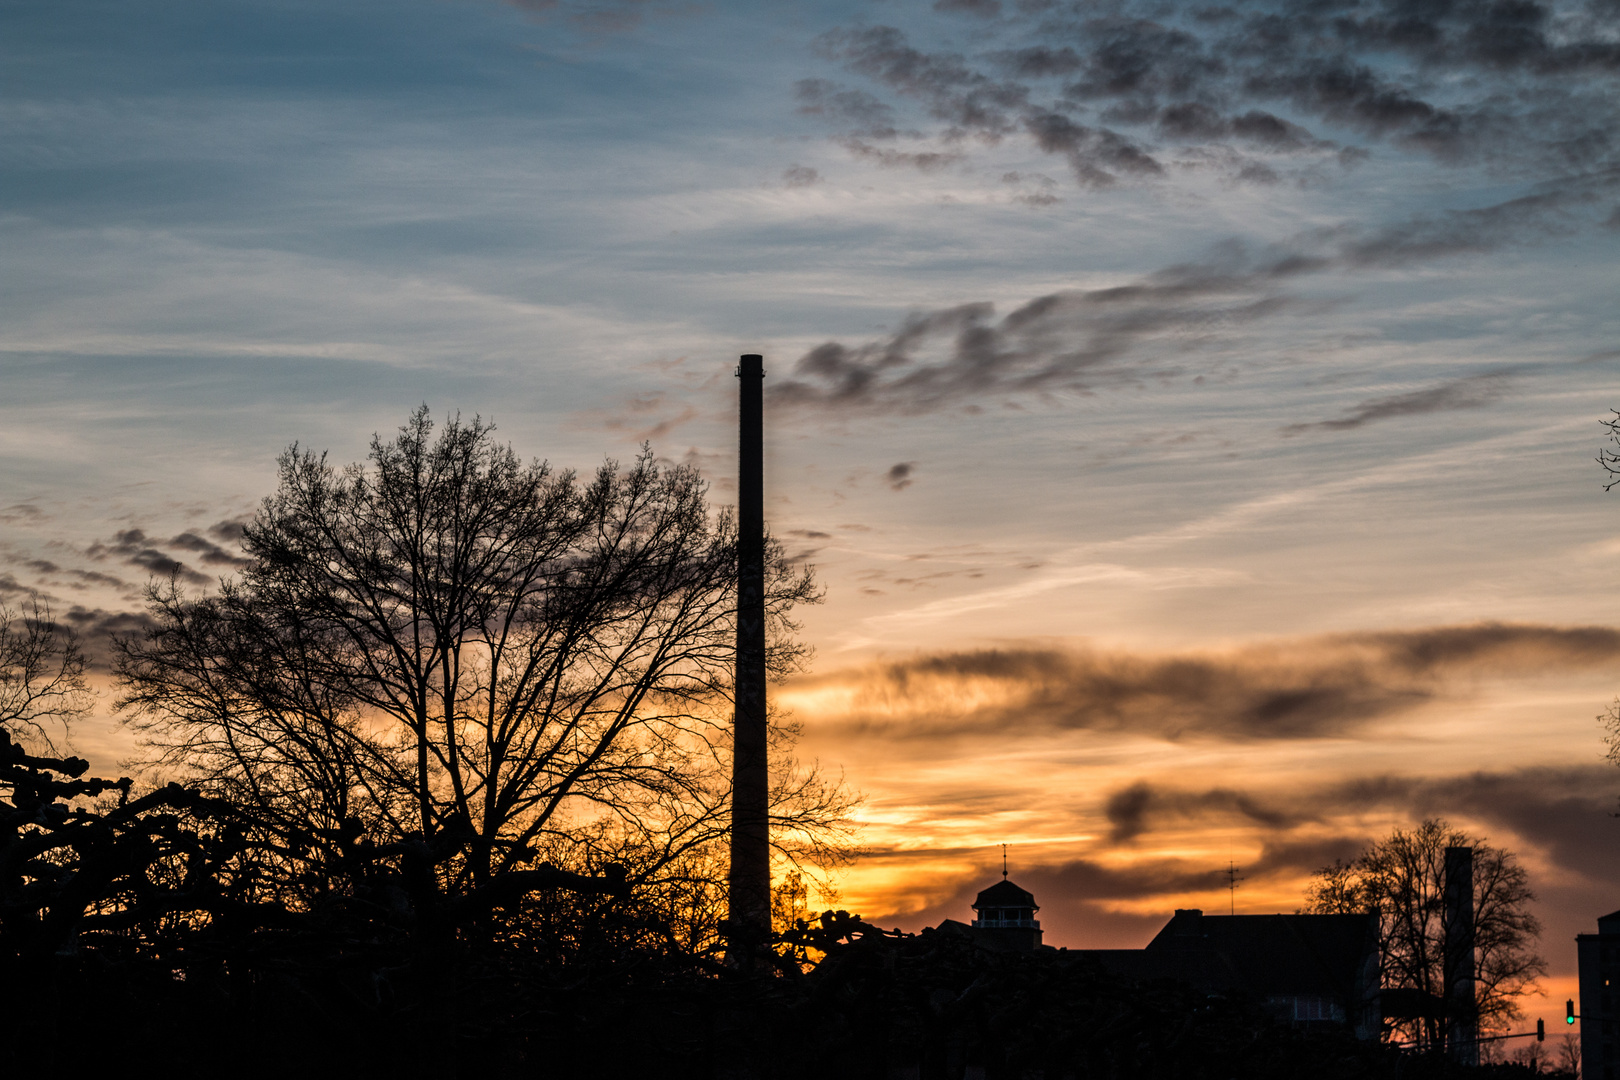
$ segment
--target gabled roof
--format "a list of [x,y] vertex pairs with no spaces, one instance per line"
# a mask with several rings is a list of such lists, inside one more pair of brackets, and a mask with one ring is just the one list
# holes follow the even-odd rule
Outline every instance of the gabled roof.
[[979,893],[972,907],[976,910],[987,908],[1007,908],[1026,907],[1039,910],[1032,894],[1005,879]]
[[1345,996],[1376,948],[1377,923],[1372,915],[1282,915],[1204,916],[1197,910],[1179,911],[1144,950],[1162,957],[1157,963],[1171,963],[1198,970],[1201,978],[1191,980],[1213,988],[1264,988],[1271,993]]

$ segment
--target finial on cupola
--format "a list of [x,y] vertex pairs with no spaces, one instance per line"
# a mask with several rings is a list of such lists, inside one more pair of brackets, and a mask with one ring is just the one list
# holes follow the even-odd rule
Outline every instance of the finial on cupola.
[[1004,880],[1008,878],[1007,859],[1007,851],[1008,845],[1004,843],[1001,845],[1003,849],[1003,876]]

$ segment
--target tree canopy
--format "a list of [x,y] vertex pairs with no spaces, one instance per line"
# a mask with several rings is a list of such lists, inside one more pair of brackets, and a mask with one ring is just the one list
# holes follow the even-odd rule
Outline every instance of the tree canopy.
[[1445,1041],[1447,988],[1444,971],[1447,933],[1444,901],[1446,848],[1473,848],[1474,960],[1475,1010],[1480,1032],[1499,1030],[1521,1014],[1519,999],[1536,990],[1547,965],[1534,949],[1542,927],[1529,908],[1534,899],[1526,873],[1512,854],[1435,818],[1409,830],[1396,829],[1348,863],[1339,862],[1316,873],[1309,888],[1306,910],[1315,913],[1376,913],[1380,924],[1381,984],[1387,998],[1413,1000],[1419,1006],[1392,1017],[1403,1010],[1386,1008],[1386,1032],[1392,1039],[1427,1047],[1441,1047]]
[[[730,512],[710,512],[705,483],[693,468],[658,464],[647,449],[625,469],[610,461],[585,480],[541,462],[524,463],[483,421],[452,418],[437,432],[424,406],[390,440],[374,436],[368,462],[339,468],[295,445],[280,458],[278,486],[243,532],[249,565],[215,594],[189,597],[172,582],[150,591],[151,631],[121,643],[119,706],[139,728],[161,767],[284,831],[311,838],[282,876],[294,892],[346,887],[336,871],[360,845],[422,844],[446,899],[487,893],[540,860],[586,873],[612,865],[634,886],[689,885],[726,829],[728,712],[736,603],[736,530]],[[779,783],[778,822],[785,847],[796,833],[812,850],[831,851],[849,800],[838,786],[801,773]],[[810,569],[791,564],[773,543],[768,560],[769,663],[778,674],[792,669],[803,655],[789,611],[818,597]]]
[[85,675],[85,656],[72,629],[54,620],[49,606],[34,599],[23,612],[0,604],[0,728],[16,739],[54,751],[57,738],[65,736],[72,721],[82,716],[89,708],[92,696]]

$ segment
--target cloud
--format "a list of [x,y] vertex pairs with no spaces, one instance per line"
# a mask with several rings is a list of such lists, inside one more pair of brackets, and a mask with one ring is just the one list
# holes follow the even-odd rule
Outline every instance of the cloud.
[[[1343,736],[1435,701],[1467,695],[1472,679],[1620,668],[1620,629],[1600,626],[1574,627],[1481,623],[1406,631],[1365,632],[1253,645],[1226,651],[1161,655],[1039,649],[1009,649],[931,654],[794,680],[784,693],[816,695],[823,726],[849,735],[878,734],[907,740],[954,739],[1069,730],[1126,731],[1159,739],[1286,740]],[[1155,805],[1150,795],[1124,796],[1110,819],[1122,837]]]
[[128,583],[113,575],[71,567],[63,568],[48,560],[34,559],[22,564],[43,575],[66,575],[74,580],[68,583],[71,587],[80,589],[90,586],[99,585],[122,589],[128,589]]
[[[1225,7],[1172,7],[1136,0],[1106,6],[1023,4],[1006,13],[995,0],[938,0],[935,11],[999,20],[993,47],[969,53],[921,49],[893,26],[836,29],[818,40],[819,51],[875,87],[919,104],[929,117],[944,124],[932,137],[949,144],[971,136],[990,144],[1017,135],[1068,161],[1080,186],[1102,189],[1121,182],[1161,180],[1195,148],[1208,161],[1226,161],[1234,179],[1277,169],[1207,151],[1244,147],[1282,161],[1292,157],[1352,164],[1363,152],[1346,139],[1388,143],[1447,167],[1478,163],[1539,176],[1604,168],[1617,162],[1620,50],[1614,7],[1469,0],[1421,9],[1393,0],[1264,0]],[[1301,120],[1330,128],[1333,138],[1311,132]],[[872,98],[862,111],[875,115],[881,102]]]
[[1109,843],[1124,844],[1155,832],[1196,833],[1213,826],[1247,825],[1262,830],[1262,857],[1252,870],[1269,873],[1311,873],[1337,859],[1348,859],[1384,834],[1368,832],[1358,821],[1391,810],[1415,822],[1436,816],[1478,822],[1499,846],[1517,840],[1571,873],[1610,881],[1620,870],[1593,874],[1595,867],[1620,868],[1620,833],[1611,814],[1620,779],[1612,765],[1559,766],[1544,766],[1423,776],[1385,774],[1314,780],[1306,786],[1268,790],[1264,795],[1226,787],[1193,790],[1140,779],[1109,794],[1101,808],[1110,826]]
[[[141,568],[156,576],[177,576],[186,581],[196,584],[211,584],[213,579],[188,567],[182,562],[159,550],[140,528],[118,531],[110,541],[96,542],[86,549],[86,554],[93,559],[120,558],[127,563]],[[184,535],[192,537],[212,549],[214,545],[189,533]]]
[[112,611],[75,605],[60,616],[61,621],[72,627],[78,635],[89,667],[100,672],[113,671],[115,654],[111,639],[115,635],[140,634],[155,624],[146,612]]
[[251,560],[227,550],[190,530],[168,540],[168,546],[197,553],[203,563],[240,567],[249,565]]
[[1347,410],[1347,415],[1336,419],[1289,425],[1280,430],[1283,435],[1293,435],[1312,430],[1344,430],[1358,428],[1372,422],[1390,418],[1485,407],[1499,400],[1505,394],[1508,384],[1507,376],[1500,373],[1488,373],[1459,379],[1420,390],[1370,399]]
[[1588,225],[1589,208],[1603,203],[1620,177],[1620,167],[1601,174],[1582,176],[1545,184],[1536,192],[1480,207],[1415,216],[1358,234],[1338,229],[1341,242],[1328,258],[1328,263],[1352,270],[1406,266],[1442,258],[1490,253],[1510,246],[1535,243],[1551,237],[1568,235]]
[[[129,587],[128,583],[114,575],[73,566],[65,566],[55,560],[38,557],[22,551],[0,551],[0,563],[33,573],[48,585],[57,586],[63,585],[80,590],[93,586],[103,586],[126,591]],[[15,578],[8,575],[8,580],[15,582]],[[19,584],[16,588],[25,588]]]
[[[1620,779],[1613,765],[1593,764],[1584,766],[1540,767],[1422,777],[1388,776],[1357,778],[1335,785],[1323,794],[1325,802],[1343,807],[1363,807],[1380,804],[1404,808],[1416,819],[1433,816],[1464,816],[1483,823],[1494,832],[1509,831],[1541,856],[1576,875],[1620,885],[1620,829],[1613,816]],[[1492,839],[1500,846],[1508,842],[1499,834]]]
[[842,62],[850,71],[868,77],[879,84],[924,101],[933,117],[982,136],[1001,136],[1019,129],[1018,114],[1027,103],[1028,89],[1017,83],[998,79],[976,69],[961,54],[931,54],[911,47],[900,30],[882,26],[850,30],[834,30],[822,36],[817,44],[822,54]]
[[682,3],[662,3],[658,0],[504,0],[509,4],[538,19],[560,18],[589,34],[604,34],[625,33],[639,28],[649,17],[688,13],[690,5]]
[[885,477],[891,488],[896,491],[903,490],[914,482],[913,475],[917,462],[899,462],[889,468],[886,473]]
[[[1421,214],[1372,230],[1348,224],[1306,231],[1258,250],[1233,242],[1217,246],[1204,259],[1168,267],[1111,288],[1054,292],[1028,301],[999,318],[993,302],[972,301],[908,315],[898,329],[880,338],[853,345],[828,340],[797,359],[789,377],[768,388],[770,403],[782,407],[855,409],[883,413],[919,414],[964,407],[972,410],[1033,395],[1094,394],[1209,371],[1259,323],[1322,311],[1329,301],[1308,301],[1293,289],[1304,278],[1329,272],[1395,268],[1439,258],[1481,254],[1575,228],[1598,198],[1599,185],[1589,178],[1550,186],[1537,193],[1474,209]],[[1369,401],[1367,415],[1323,422],[1328,429],[1352,427],[1391,415],[1484,405],[1504,390],[1505,375],[1489,372],[1401,400]]]
[[245,532],[245,527],[250,519],[226,519],[209,526],[206,531],[218,541],[223,543],[240,544]]
[[1021,187],[1013,196],[1014,200],[1033,206],[1049,206],[1062,201],[1054,192],[1057,184],[1051,177],[1036,173],[1026,174],[1016,171],[1010,171],[1003,174],[1001,178],[1002,183]]
[[1106,128],[1095,128],[1077,123],[1062,113],[1040,112],[1025,117],[1024,126],[1041,150],[1064,156],[1082,187],[1105,188],[1117,182],[1121,173],[1145,178],[1162,176],[1165,170],[1158,160],[1127,137]]
[[962,160],[965,155],[957,151],[908,151],[876,146],[858,137],[844,137],[838,141],[855,156],[889,168],[913,168],[923,172],[936,172]]
[[922,413],[1016,395],[1093,392],[1183,374],[1188,350],[1198,342],[1208,348],[1236,328],[1317,307],[1283,293],[1278,283],[1293,270],[1279,260],[1259,265],[1234,248],[1205,263],[1174,266],[1119,287],[1052,293],[1029,301],[999,318],[990,302],[970,302],[908,316],[897,330],[883,338],[852,346],[830,341],[811,349],[796,362],[788,379],[775,382],[767,391],[772,405]]
[[[1537,767],[1422,777],[1387,775],[1359,776],[1257,793],[1224,787],[1193,790],[1141,781],[1112,793],[1104,804],[1115,846],[1158,831],[1182,841],[1245,826],[1256,831],[1238,868],[1252,890],[1265,882],[1273,892],[1296,890],[1302,904],[1304,879],[1337,861],[1348,861],[1388,833],[1390,817],[1414,825],[1431,816],[1449,819],[1496,845],[1557,867],[1563,875],[1609,888],[1620,884],[1620,831],[1610,813],[1618,778],[1612,766]],[[1164,914],[1140,917],[1159,920],[1197,895],[1226,892],[1225,860],[1140,853],[1121,859],[1115,850],[1069,857],[1046,857],[1015,868],[1013,878],[1036,894],[1048,923],[1056,916],[1084,935],[1090,918],[1117,905],[1161,904]],[[914,911],[888,917],[932,924],[946,917],[963,919],[974,894],[996,877],[996,870],[982,849],[933,848],[877,849],[868,857],[890,869],[942,864],[958,866],[970,856],[978,864]]]
[[[1054,934],[1083,937],[1091,947],[1110,944],[1138,947],[1162,926],[1175,900],[1168,901],[1163,915],[1119,912],[1115,905],[1207,892],[1225,886],[1225,870],[1168,859],[1141,859],[1124,865],[1082,857],[1052,861],[1028,862],[1018,858],[1012,864],[1010,878],[1035,894],[1049,941]],[[1000,878],[1000,860],[964,872],[957,869],[963,856],[988,855],[987,851],[938,849],[895,851],[874,850],[862,862],[912,868],[902,895],[888,897],[892,910],[862,913],[880,925],[904,924],[914,928],[937,925],[947,918],[965,922],[974,917],[971,905],[978,892]],[[953,879],[938,879],[937,859],[951,859]],[[919,864],[930,864],[926,887],[916,880]]]
[[1159,788],[1140,780],[1108,796],[1103,812],[1111,825],[1110,840],[1114,843],[1129,841],[1147,830],[1150,816],[1157,821],[1170,817],[1181,819],[1203,820],[1216,815],[1241,818],[1269,829],[1291,828],[1310,818],[1286,809],[1268,806],[1246,793],[1228,788],[1216,788],[1196,793]]
[[120,589],[129,589],[129,584],[118,577],[96,571],[91,571],[75,568],[68,568],[65,572],[77,579],[83,585],[102,585]]
[[984,18],[995,18],[1001,14],[1001,5],[999,0],[935,0],[933,6],[934,10],[949,13],[959,13]]
[[804,79],[795,84],[794,92],[800,114],[820,116],[845,127],[854,127],[846,134],[868,139],[894,139],[900,134],[894,123],[895,109],[865,91],[853,90],[832,81],[821,79]]
[[797,188],[811,186],[821,181],[821,177],[817,169],[797,164],[791,164],[783,173],[783,181],[788,188]]

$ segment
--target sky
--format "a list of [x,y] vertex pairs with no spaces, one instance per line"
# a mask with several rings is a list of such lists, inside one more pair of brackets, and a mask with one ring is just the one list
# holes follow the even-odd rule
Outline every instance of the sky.
[[[489,418],[520,453],[585,470],[638,449],[704,469],[717,505],[734,499],[736,356],[766,355],[768,523],[827,588],[802,622],[812,667],[774,692],[804,731],[800,752],[862,792],[860,860],[837,879],[837,905],[908,930],[958,917],[1008,856],[1013,879],[1036,893],[1048,944],[1138,947],[1177,909],[1295,911],[1313,870],[1434,815],[1517,853],[1537,892],[1553,1017],[1575,970],[1572,937],[1620,905],[1620,784],[1596,719],[1620,691],[1620,492],[1603,494],[1601,421],[1620,405],[1620,7],[1611,0],[1244,0],[1240,2],[625,0],[5,0],[0,23],[0,600],[42,596],[91,641],[138,626],[142,585],[171,571],[201,589],[238,566],[238,525],[273,487],[275,456],[292,442],[350,462],[417,407]],[[73,739],[108,769],[132,749],[104,703]]]

